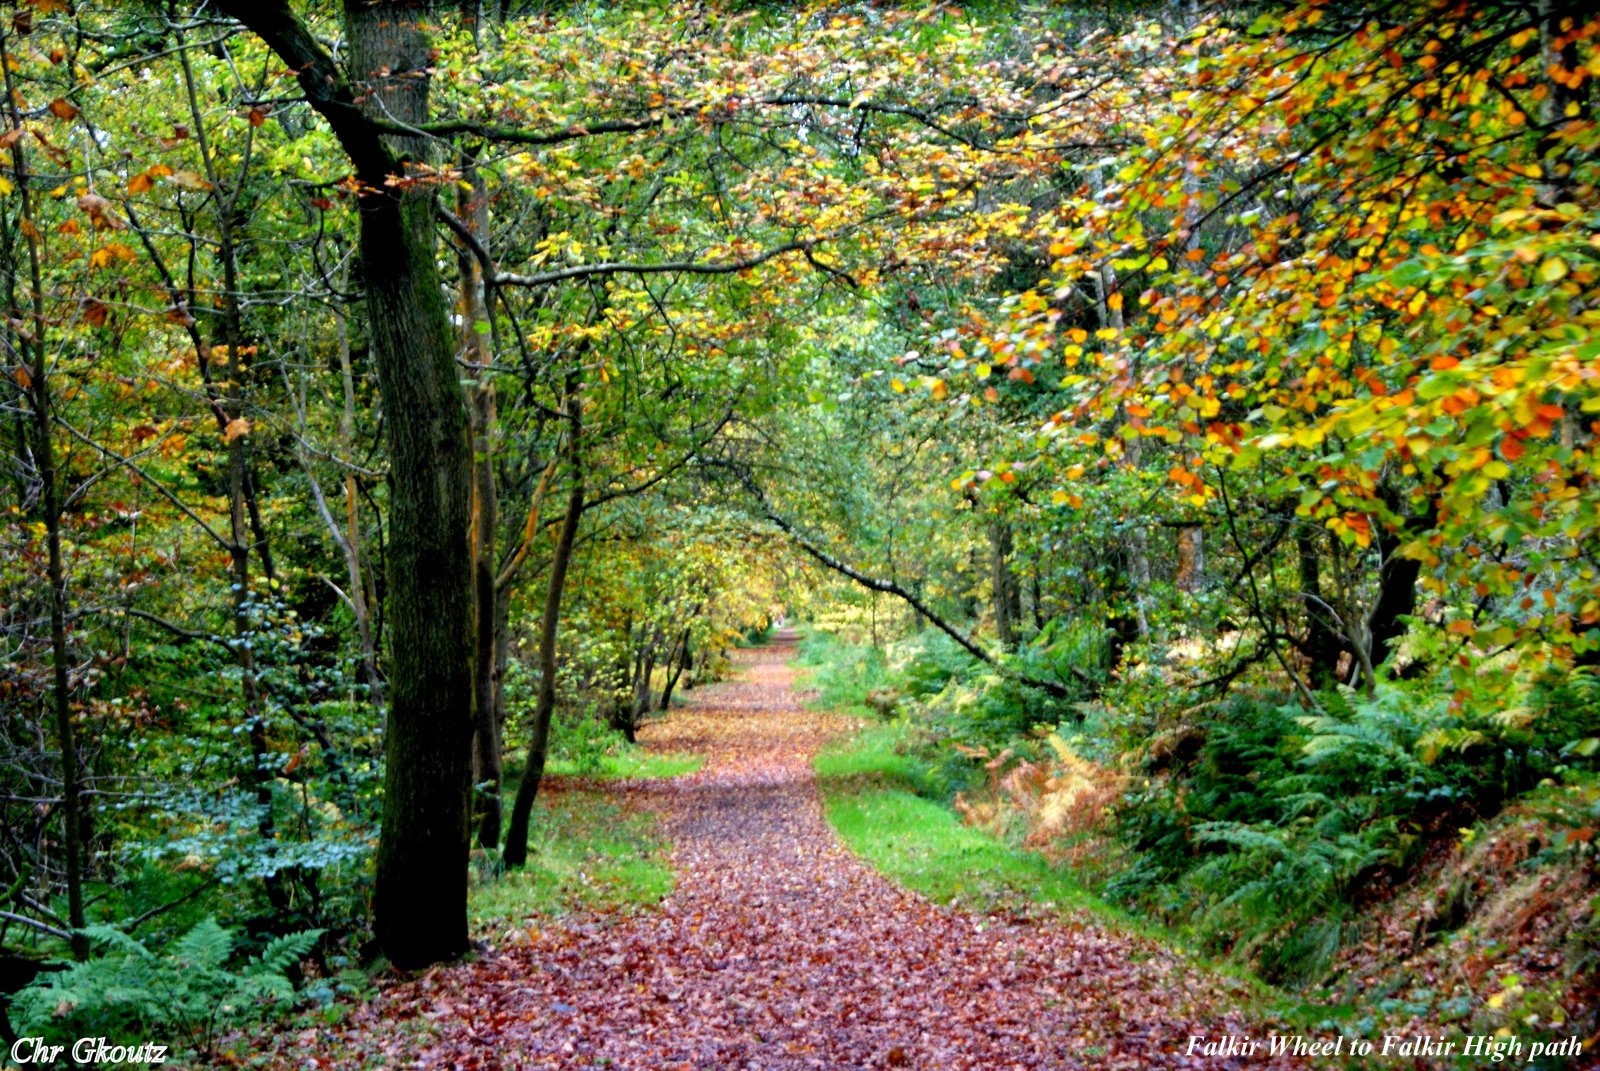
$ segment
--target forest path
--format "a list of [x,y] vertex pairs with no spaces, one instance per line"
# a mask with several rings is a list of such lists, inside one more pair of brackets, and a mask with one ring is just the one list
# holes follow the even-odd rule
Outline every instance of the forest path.
[[937,906],[886,881],[843,847],[823,818],[811,764],[816,749],[849,727],[844,718],[803,709],[792,689],[794,636],[782,632],[770,646],[736,653],[737,677],[692,691],[692,701],[643,734],[650,747],[706,754],[706,767],[692,776],[616,785],[629,804],[658,811],[672,840],[677,889],[655,910],[619,920],[588,917],[536,925],[527,944],[498,950],[483,961],[437,970],[390,993],[439,1027],[421,1066],[490,1068],[603,1067],[646,1071],[825,1068],[1012,1069],[1270,1066],[1264,1055],[1245,1062],[1182,1054],[1186,1034],[1243,1032],[1218,1020],[1192,1024],[1189,1005],[1208,988],[1200,973],[1160,946],[1069,921],[981,916]]

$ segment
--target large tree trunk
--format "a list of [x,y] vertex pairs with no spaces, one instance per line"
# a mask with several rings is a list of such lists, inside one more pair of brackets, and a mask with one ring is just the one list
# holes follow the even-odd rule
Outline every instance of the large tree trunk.
[[506,866],[519,867],[525,864],[532,807],[542,780],[548,748],[550,726],[554,711],[557,666],[556,643],[565,581],[585,503],[585,492],[581,444],[582,422],[578,373],[574,371],[568,373],[566,393],[570,435],[568,450],[570,486],[566,511],[552,558],[541,624],[539,662],[541,675],[527,760],[521,776],[507,831],[503,857]]
[[[471,737],[474,725],[472,660],[473,610],[468,541],[470,456],[466,414],[451,329],[433,253],[433,203],[429,193],[373,192],[361,200],[360,247],[371,333],[385,409],[391,474],[390,626],[392,630],[391,706],[388,720],[383,825],[378,852],[374,902],[376,934],[388,957],[400,966],[420,965],[457,955],[468,948],[466,909]],[[418,23],[425,11],[416,4],[346,0],[345,19],[356,78],[374,80],[371,104],[408,123],[426,120],[430,42]]]
[[376,862],[373,924],[382,949],[397,966],[412,967],[455,956],[468,948],[466,908],[473,703],[471,647],[474,619],[468,540],[470,454],[465,403],[455,363],[455,341],[433,254],[433,202],[427,189],[406,181],[404,157],[422,158],[421,139],[389,140],[370,120],[375,113],[413,124],[426,119],[431,45],[421,26],[426,4],[401,0],[345,0],[344,21],[351,63],[364,85],[356,89],[285,0],[218,0],[217,7],[249,26],[295,72],[302,90],[349,155],[361,187],[359,248],[391,466],[391,549],[388,565],[392,661],[383,822]]

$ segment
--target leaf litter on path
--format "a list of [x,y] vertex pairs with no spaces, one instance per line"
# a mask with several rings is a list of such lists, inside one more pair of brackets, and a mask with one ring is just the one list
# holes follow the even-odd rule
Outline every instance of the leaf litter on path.
[[[938,905],[889,883],[844,848],[823,819],[810,762],[816,750],[847,727],[838,716],[802,709],[792,691],[793,637],[783,634],[769,647],[737,652],[738,677],[693,691],[693,702],[646,731],[649,746],[707,755],[702,771],[668,780],[621,782],[608,787],[634,806],[656,811],[670,840],[678,885],[656,910],[628,916],[530,920],[526,941],[393,985],[344,1027],[341,1048],[362,1032],[387,1067],[515,1069],[600,1067],[633,1071],[702,1071],[896,1068],[1001,1071],[1012,1069],[1289,1066],[1262,1053],[1250,1058],[1185,1056],[1189,1035],[1249,1035],[1239,1012],[1207,1009],[1218,981],[1154,942],[1067,918],[978,915]],[[300,1066],[349,1066],[316,1044],[299,1052]],[[385,1030],[384,1021],[421,1018],[426,1029]]]

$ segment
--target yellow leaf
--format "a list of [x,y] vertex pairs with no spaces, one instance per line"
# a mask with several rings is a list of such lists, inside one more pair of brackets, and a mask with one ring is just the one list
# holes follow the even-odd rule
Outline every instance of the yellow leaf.
[[1559,257],[1552,257],[1544,261],[1538,271],[1538,276],[1541,281],[1548,283],[1554,283],[1565,277],[1568,273],[1569,269],[1565,260]]
[[981,363],[976,366],[975,371],[976,376],[981,380],[989,378],[992,372],[992,367],[986,363]]

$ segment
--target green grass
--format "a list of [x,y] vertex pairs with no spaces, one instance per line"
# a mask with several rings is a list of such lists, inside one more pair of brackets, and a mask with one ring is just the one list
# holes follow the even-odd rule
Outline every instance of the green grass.
[[685,753],[658,754],[638,748],[631,748],[619,754],[605,754],[598,757],[598,767],[569,759],[550,759],[546,766],[546,774],[553,776],[579,776],[604,780],[627,779],[668,778],[692,773],[700,769],[704,762],[704,756]]
[[674,874],[666,862],[666,842],[658,835],[654,815],[625,811],[598,792],[575,790],[556,793],[536,810],[527,865],[520,870],[485,876],[471,890],[470,915],[475,932],[522,926],[531,916],[557,916],[575,911],[628,911],[654,905],[673,890]]
[[813,760],[827,817],[849,848],[890,879],[936,901],[978,911],[1025,908],[1034,905],[1109,914],[1124,925],[1129,921],[1081,887],[1069,872],[1053,867],[1040,854],[1019,850],[979,830],[963,825],[955,811],[917,793],[922,784],[920,763],[895,749],[904,736],[894,725],[868,727],[844,743],[821,753]]
[[892,881],[937,902],[976,912],[1045,910],[1079,915],[1112,931],[1148,939],[1179,950],[1212,975],[1232,981],[1231,992],[1258,1015],[1300,1020],[1283,995],[1240,966],[1199,954],[1171,932],[1138,919],[1085,888],[1068,870],[1054,866],[1039,853],[1024,850],[964,823],[953,809],[919,792],[929,790],[925,769],[915,756],[904,753],[905,726],[879,723],[818,754],[813,761],[826,818],[852,852]]

